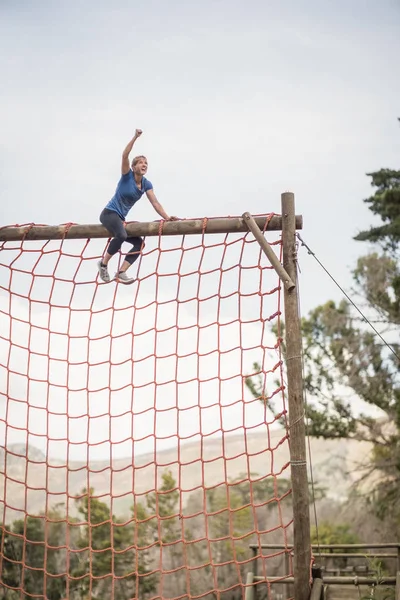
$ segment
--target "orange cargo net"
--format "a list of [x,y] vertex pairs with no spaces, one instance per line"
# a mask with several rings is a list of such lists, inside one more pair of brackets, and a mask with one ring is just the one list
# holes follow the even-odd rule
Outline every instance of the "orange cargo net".
[[[251,234],[237,234],[147,238],[143,254],[131,270],[138,277],[132,286],[98,281],[96,263],[106,247],[105,240],[0,242],[0,572],[0,590],[10,598],[82,599],[177,598],[239,598],[245,594],[247,573],[256,569],[270,598],[284,587],[268,584],[269,577],[293,575],[289,549],[292,519],[288,437],[282,368],[280,331],[281,289],[279,279]],[[271,232],[267,237],[280,256],[280,236]],[[284,550],[265,552],[261,544],[284,544]],[[245,383],[250,376],[261,395],[251,394]],[[109,265],[113,274],[122,258],[118,254]],[[248,545],[256,544],[254,555]]]

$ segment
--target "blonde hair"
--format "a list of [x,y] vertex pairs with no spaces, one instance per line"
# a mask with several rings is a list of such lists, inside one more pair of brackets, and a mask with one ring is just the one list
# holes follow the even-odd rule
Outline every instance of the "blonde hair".
[[140,159],[142,159],[146,160],[147,163],[147,158],[145,156],[141,155],[138,155],[140,156],[136,156],[133,160],[132,163],[132,167],[136,166],[136,165]]

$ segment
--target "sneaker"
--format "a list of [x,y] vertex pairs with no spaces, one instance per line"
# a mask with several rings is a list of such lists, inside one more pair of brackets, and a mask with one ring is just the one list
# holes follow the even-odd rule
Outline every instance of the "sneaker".
[[117,272],[114,277],[115,281],[128,285],[133,283],[135,280],[134,278],[130,278],[126,273],[127,272]]
[[110,282],[110,277],[109,275],[107,266],[102,263],[102,261],[98,261],[98,263],[97,263],[100,279],[105,282]]

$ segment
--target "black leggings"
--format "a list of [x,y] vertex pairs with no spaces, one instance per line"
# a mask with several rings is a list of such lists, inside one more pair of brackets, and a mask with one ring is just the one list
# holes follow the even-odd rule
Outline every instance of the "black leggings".
[[143,239],[140,237],[128,237],[124,226],[124,222],[116,212],[105,208],[100,215],[100,221],[114,237],[110,243],[107,250],[108,254],[113,255],[119,251],[123,243],[127,242],[133,245],[129,253],[125,256],[125,260],[132,265],[137,259],[143,246]]

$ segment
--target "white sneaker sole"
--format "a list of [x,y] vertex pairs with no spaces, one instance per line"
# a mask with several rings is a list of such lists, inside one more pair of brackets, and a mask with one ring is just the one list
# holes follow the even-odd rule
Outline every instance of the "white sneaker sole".
[[124,285],[130,285],[134,283],[135,281],[135,279],[126,280],[122,279],[121,279],[116,275],[113,280]]

